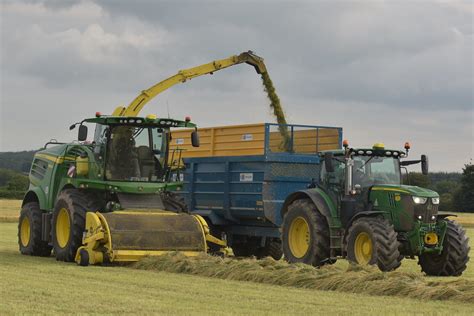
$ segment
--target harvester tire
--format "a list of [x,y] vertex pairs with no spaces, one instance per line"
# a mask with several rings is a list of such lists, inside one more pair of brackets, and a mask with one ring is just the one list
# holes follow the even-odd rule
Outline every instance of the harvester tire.
[[460,276],[467,266],[469,259],[468,255],[470,250],[469,244],[469,238],[466,237],[465,231],[462,226],[455,222],[450,220],[446,220],[447,224],[446,234],[443,243],[443,249],[441,254],[429,254],[429,253],[420,255],[418,263],[421,267],[422,272],[424,272],[428,275],[433,276]]
[[265,246],[265,247],[260,248],[257,253],[257,257],[258,259],[266,257],[271,257],[275,260],[279,260],[281,259],[283,255],[281,242],[278,240],[269,240]]
[[402,257],[399,251],[399,243],[394,227],[388,220],[378,217],[364,217],[354,221],[349,229],[347,237],[347,256],[348,260],[357,264],[366,265],[377,265],[381,271],[392,271],[398,268],[401,264]]
[[329,262],[330,252],[330,240],[328,223],[326,219],[318,210],[312,201],[308,199],[300,199],[293,202],[289,205],[288,210],[284,216],[282,227],[282,248],[285,259],[291,263],[299,262],[316,266],[320,266]]
[[52,230],[52,235],[53,247],[56,258],[59,261],[73,262],[78,248],[82,245],[82,238],[85,227],[85,217],[87,211],[93,211],[97,210],[96,204],[93,196],[89,195],[82,191],[77,189],[66,189],[59,194],[53,211]]
[[40,256],[46,257],[51,255],[51,251],[52,247],[48,245],[48,242],[42,240],[42,212],[37,202],[31,202],[24,204],[20,214],[18,228],[18,240],[20,252],[25,255]]

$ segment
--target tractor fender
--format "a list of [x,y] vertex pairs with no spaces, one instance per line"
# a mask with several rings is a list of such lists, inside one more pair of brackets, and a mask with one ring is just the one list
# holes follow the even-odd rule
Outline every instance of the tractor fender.
[[282,219],[288,210],[289,205],[296,200],[301,199],[310,199],[314,203],[316,207],[323,216],[327,219],[328,223],[331,223],[331,218],[337,216],[335,213],[336,211],[335,207],[332,203],[329,196],[325,192],[318,188],[303,190],[295,192],[289,195],[285,200],[282,207],[281,214]]
[[34,188],[29,190],[25,195],[23,199],[22,205],[23,207],[26,203],[33,202],[38,202],[41,210],[47,209],[47,199],[45,194],[41,188],[40,187],[36,187]]
[[343,240],[345,241],[347,237],[347,232],[348,234],[349,229],[352,225],[353,222],[358,219],[364,217],[373,217],[384,214],[387,214],[387,212],[383,211],[363,211],[355,214],[349,221],[347,225],[344,229],[344,236]]

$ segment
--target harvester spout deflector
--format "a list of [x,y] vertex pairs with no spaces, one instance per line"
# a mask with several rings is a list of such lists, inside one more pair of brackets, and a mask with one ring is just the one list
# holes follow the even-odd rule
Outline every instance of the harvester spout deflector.
[[260,74],[267,72],[266,67],[264,63],[264,59],[261,57],[255,54],[251,51],[247,51],[249,52],[244,52],[239,55],[238,58],[239,61],[244,62],[254,67],[257,73]]

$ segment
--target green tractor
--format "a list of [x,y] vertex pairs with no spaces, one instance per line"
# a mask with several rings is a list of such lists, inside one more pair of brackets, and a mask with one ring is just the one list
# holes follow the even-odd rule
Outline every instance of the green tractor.
[[339,257],[344,257],[355,263],[365,265],[377,265],[381,271],[391,271],[397,269],[404,258],[418,258],[418,263],[427,275],[446,276],[457,276],[462,274],[469,259],[468,254],[470,250],[465,232],[459,224],[447,218],[450,214],[438,214],[439,196],[435,191],[415,186],[402,185],[401,168],[412,164],[421,163],[423,175],[428,173],[428,158],[423,154],[420,160],[401,160],[408,156],[409,144],[405,144],[405,151],[385,149],[383,144],[375,144],[372,149],[351,149],[345,140],[343,150],[323,152],[320,181],[311,185],[309,189],[293,193],[287,198],[283,207],[282,243],[284,256],[289,262],[301,262],[317,266],[334,262]]

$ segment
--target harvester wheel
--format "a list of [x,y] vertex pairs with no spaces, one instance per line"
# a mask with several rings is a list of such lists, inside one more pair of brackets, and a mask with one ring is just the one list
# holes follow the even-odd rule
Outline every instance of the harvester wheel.
[[22,208],[19,219],[18,232],[18,240],[20,252],[25,255],[42,256],[50,256],[52,247],[48,245],[48,242],[42,240],[41,232],[42,226],[42,213],[37,202],[30,202],[25,204]]
[[83,233],[85,228],[85,216],[87,211],[93,211],[98,210],[94,206],[94,198],[77,189],[66,189],[60,193],[57,199],[53,213],[52,230],[52,236],[54,252],[57,260],[61,261],[72,262],[74,261],[77,249],[81,246]]
[[300,262],[317,266],[327,263],[330,255],[330,250],[329,231],[328,224],[325,217],[320,213],[312,201],[308,199],[299,199],[290,204],[287,212],[284,216],[282,228],[282,249],[286,260],[290,262]]
[[257,251],[257,258],[271,257],[275,260],[279,260],[281,259],[283,255],[281,242],[280,241],[275,239],[276,240],[271,240],[267,242],[265,246],[261,248]]
[[392,224],[388,220],[377,217],[365,217],[355,220],[349,230],[347,240],[347,254],[348,260],[361,265],[377,265],[381,271],[391,271],[397,269],[401,264],[402,258],[398,249],[400,244],[397,239],[397,235]]
[[443,249],[441,254],[429,254],[429,253],[420,255],[418,263],[421,266],[421,270],[428,275],[437,276],[460,276],[465,269],[469,260],[469,255],[470,248],[468,243],[469,241],[465,234],[465,230],[457,223],[450,220],[446,220],[447,224],[446,234],[443,243]]

